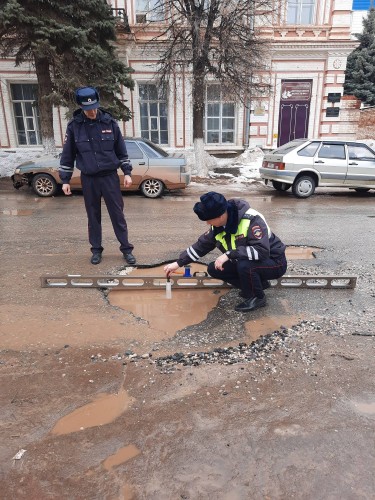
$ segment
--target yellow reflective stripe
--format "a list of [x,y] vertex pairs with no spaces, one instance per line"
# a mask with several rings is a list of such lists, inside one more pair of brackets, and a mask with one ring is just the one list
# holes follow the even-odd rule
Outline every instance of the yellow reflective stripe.
[[[241,219],[241,220],[238,226],[237,231],[234,235],[231,235],[231,249],[236,249],[236,237],[242,234],[246,237],[251,221],[250,219]],[[245,215],[257,216],[261,217],[265,224],[267,228],[268,236],[270,238],[272,234],[271,230],[266,221],[263,215],[254,209],[251,208],[246,211]],[[222,244],[223,247],[227,252],[229,249],[225,239],[225,230],[215,236],[215,239]]]

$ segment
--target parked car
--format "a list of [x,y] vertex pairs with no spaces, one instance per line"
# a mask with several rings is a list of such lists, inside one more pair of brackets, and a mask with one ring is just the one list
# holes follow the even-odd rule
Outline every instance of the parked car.
[[[164,149],[145,139],[139,138],[130,138],[126,137],[125,141],[129,157],[133,165],[132,178],[132,187],[125,190],[140,190],[146,197],[157,198],[163,193],[164,189],[171,190],[186,188],[190,181],[190,175],[187,170],[185,157],[181,154],[168,154]],[[13,185],[17,189],[24,185],[31,186],[37,195],[43,197],[50,197],[55,195],[61,183],[58,172],[59,166],[59,158],[54,157],[39,161],[30,161],[17,166],[12,177]],[[80,172],[75,168],[71,181],[71,190],[81,189]],[[120,181],[123,190],[123,173],[119,168]]]
[[310,140],[304,139],[296,139],[280,147],[264,156],[263,164],[260,170],[260,175],[266,184],[271,183],[277,191],[286,191],[291,188],[294,195],[299,198],[307,198],[313,194],[317,186],[354,188],[357,192],[366,192],[375,188],[375,151],[367,145],[365,141],[346,141],[315,139]]

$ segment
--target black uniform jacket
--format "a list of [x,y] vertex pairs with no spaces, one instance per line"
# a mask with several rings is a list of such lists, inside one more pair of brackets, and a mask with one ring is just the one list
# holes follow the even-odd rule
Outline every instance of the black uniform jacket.
[[95,176],[103,176],[115,171],[120,167],[126,176],[131,174],[132,166],[129,160],[124,140],[116,120],[112,118],[111,114],[101,109],[98,109],[96,120],[89,120],[80,109],[74,112],[73,119],[68,122],[67,129],[63,149],[60,161],[59,175],[63,183],[69,183],[73,172],[74,164],[76,161],[76,166],[83,174]]
[[[180,267],[198,260],[216,247],[223,253],[226,253],[231,260],[242,259],[261,261],[265,259],[270,258],[277,260],[285,256],[285,249],[286,247],[276,235],[272,233],[263,216],[258,212],[252,209],[249,215],[245,213],[250,209],[249,203],[243,200],[237,199],[228,201],[228,221],[231,225],[230,229],[228,223],[226,227],[211,227],[207,232],[200,236],[196,242],[180,254],[177,262]],[[244,217],[250,219],[250,224],[246,235],[238,235],[236,242],[236,248],[226,250],[220,242],[215,239],[216,235],[224,231],[229,231],[235,235],[239,223]],[[235,216],[235,220],[229,220]],[[226,239],[230,242],[230,236]]]

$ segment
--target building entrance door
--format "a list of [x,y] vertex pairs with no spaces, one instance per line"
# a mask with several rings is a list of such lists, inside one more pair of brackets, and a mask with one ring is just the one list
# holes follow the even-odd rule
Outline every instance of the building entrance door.
[[278,134],[278,147],[290,141],[295,139],[308,137],[308,122],[309,118],[312,84],[312,80],[282,80],[281,85],[281,93],[279,113]]

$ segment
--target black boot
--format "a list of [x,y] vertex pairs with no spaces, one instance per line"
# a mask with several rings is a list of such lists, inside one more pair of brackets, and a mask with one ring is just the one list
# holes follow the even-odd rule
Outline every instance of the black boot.
[[255,297],[251,298],[249,298],[235,307],[235,311],[240,312],[246,312],[250,311],[266,306],[266,297],[261,298]]
[[124,258],[128,264],[133,265],[136,263],[136,259],[132,253],[130,252],[128,253],[123,253]]
[[102,259],[102,254],[99,252],[94,252],[91,258],[91,264],[96,265],[100,263]]

